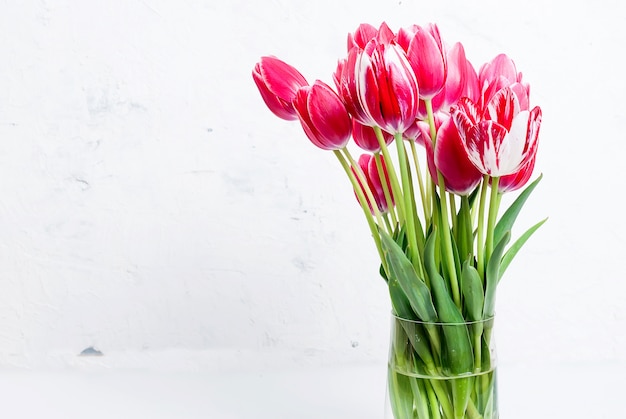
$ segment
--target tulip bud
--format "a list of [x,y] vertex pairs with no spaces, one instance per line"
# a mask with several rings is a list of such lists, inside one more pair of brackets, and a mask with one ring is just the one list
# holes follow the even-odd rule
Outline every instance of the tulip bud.
[[[356,144],[362,149],[373,153],[381,151],[380,143],[373,127],[364,125],[359,122],[355,119],[353,119],[353,125],[352,136]],[[385,140],[385,144],[389,145],[393,141],[394,136],[382,130],[382,134]]]
[[307,81],[295,68],[276,58],[271,56],[262,57],[255,66],[252,75],[255,83],[265,103],[268,107],[275,115],[284,120],[296,120],[297,116],[292,104],[297,91],[300,87],[308,85]]
[[339,96],[326,84],[317,79],[312,86],[303,86],[297,92],[293,104],[302,126],[307,136],[316,146],[325,150],[335,150],[344,148],[351,136],[352,126],[349,114]]
[[492,60],[481,67],[478,75],[479,79],[479,85],[482,89],[480,93],[482,96],[480,105],[485,107],[500,90],[508,87],[512,89],[516,96],[522,110],[529,110],[529,84],[522,82],[522,73],[517,71],[516,67],[512,59],[504,54],[499,54]]
[[[384,213],[388,211],[388,205],[382,182],[384,177],[390,198],[393,206],[393,196],[385,162],[382,156],[380,154],[379,156],[383,173],[381,174],[376,163],[376,157],[368,154],[363,154],[359,157],[358,164],[367,181],[368,187],[371,191],[380,212]],[[358,182],[361,188],[364,188],[360,180]],[[370,202],[370,211],[374,211]]]
[[[431,99],[442,90],[446,81],[447,73],[447,60],[443,45],[438,28],[436,24],[431,24],[423,28],[419,26],[414,26],[403,31],[401,28],[402,35],[398,35],[399,39],[404,38],[403,42],[406,46],[405,50],[409,61],[418,81],[420,99],[425,100]],[[408,45],[405,43],[410,40]]]

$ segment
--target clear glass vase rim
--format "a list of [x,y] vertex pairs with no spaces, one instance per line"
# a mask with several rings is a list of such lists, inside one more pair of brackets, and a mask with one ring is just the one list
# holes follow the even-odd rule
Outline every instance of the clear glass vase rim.
[[478,320],[471,320],[460,322],[453,322],[449,323],[438,321],[431,322],[427,321],[407,319],[399,316],[391,312],[391,317],[399,321],[407,323],[424,324],[428,324],[438,326],[468,325],[478,324],[482,323],[486,323],[495,320],[495,314],[491,316],[484,319]]

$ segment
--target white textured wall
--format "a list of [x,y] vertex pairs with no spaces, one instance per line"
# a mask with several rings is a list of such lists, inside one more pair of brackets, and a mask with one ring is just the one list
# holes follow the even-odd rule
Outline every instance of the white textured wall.
[[346,180],[333,156],[311,146],[297,124],[276,119],[264,106],[249,74],[261,55],[274,54],[298,67],[309,80],[319,78],[330,83],[337,59],[344,54],[346,34],[363,21],[377,25],[385,19],[393,29],[413,23],[437,22],[447,42],[462,41],[476,66],[503,51],[512,57],[531,85],[531,100],[545,112],[537,169],[545,177],[519,220],[519,230],[548,215],[550,219],[509,268],[498,295],[500,359],[531,363],[539,356],[576,361],[624,358],[626,317],[624,261],[626,225],[619,209],[623,175],[625,94],[622,51],[626,40],[624,7],[618,1],[584,2],[510,2],[340,1],[44,0],[8,1],[0,5],[0,364],[11,366],[55,366],[74,362],[76,354],[92,344],[104,353],[103,362],[133,362],[155,354],[182,351],[194,363],[214,363],[230,350],[253,357],[287,353],[287,361],[327,363],[349,359],[383,361],[386,355],[389,305],[368,231]]

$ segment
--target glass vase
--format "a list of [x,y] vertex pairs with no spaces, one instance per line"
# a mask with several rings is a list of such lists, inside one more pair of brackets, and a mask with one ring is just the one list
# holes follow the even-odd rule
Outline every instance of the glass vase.
[[432,323],[408,320],[392,316],[385,413],[385,419],[495,419],[499,417],[497,400],[496,355],[493,334],[494,319],[460,323]]

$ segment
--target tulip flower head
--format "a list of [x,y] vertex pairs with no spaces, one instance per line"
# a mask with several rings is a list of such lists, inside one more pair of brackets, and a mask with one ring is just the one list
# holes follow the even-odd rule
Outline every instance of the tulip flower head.
[[261,60],[256,64],[252,73],[253,79],[265,103],[272,112],[281,119],[288,120],[294,120],[298,118],[292,103],[297,91],[300,87],[308,85],[306,80],[299,71],[290,65],[272,56],[261,57]]
[[460,101],[458,106],[453,107],[452,114],[454,121],[465,146],[469,158],[482,173],[494,177],[509,175],[517,172],[535,156],[537,149],[539,129],[541,122],[541,109],[537,107],[530,111],[520,109],[519,101],[511,88],[507,87],[499,91],[488,104],[485,110],[481,113],[476,105],[470,100],[465,98]]
[[[374,198],[376,202],[378,209],[381,213],[386,213],[389,208],[383,185],[383,177],[386,183],[386,187],[390,197],[391,203],[393,206],[393,195],[391,191],[391,187],[387,170],[387,166],[384,159],[379,154],[380,164],[383,172],[379,171],[375,155],[363,154],[359,157],[358,164],[366,179],[368,186],[372,192]],[[371,203],[369,203],[370,211],[374,212]],[[359,180],[359,186],[363,188],[362,184]]]
[[364,122],[367,125],[378,126],[382,129],[391,133],[401,132],[413,123],[416,116],[419,96],[417,80],[405,54],[401,47],[393,42],[386,44],[372,40],[358,56],[355,69],[357,73],[355,78],[357,98],[360,106],[363,110],[366,118]]
[[462,140],[452,118],[448,117],[441,125],[437,132],[437,140],[433,151],[433,145],[429,142],[425,143],[429,159],[429,166],[432,178],[437,180],[437,169],[443,175],[446,191],[459,195],[470,195],[482,179],[482,174],[469,158]]
[[303,128],[308,138],[318,147],[325,150],[338,150],[344,148],[351,136],[352,126],[350,117],[343,103],[337,94],[324,82],[317,80],[312,86],[303,86],[298,90],[293,102],[294,107]]
[[[362,149],[373,153],[381,151],[381,147],[377,136],[373,127],[364,125],[359,122],[355,119],[353,119],[353,125],[352,136],[356,144]],[[389,145],[394,139],[393,135],[386,132],[382,132],[386,145]]]
[[417,79],[419,88],[420,98],[423,100],[431,99],[442,90],[446,81],[447,73],[447,59],[439,31],[437,25],[433,24],[428,25],[424,27],[414,25],[409,28],[401,28],[398,34],[398,42],[403,46]]

